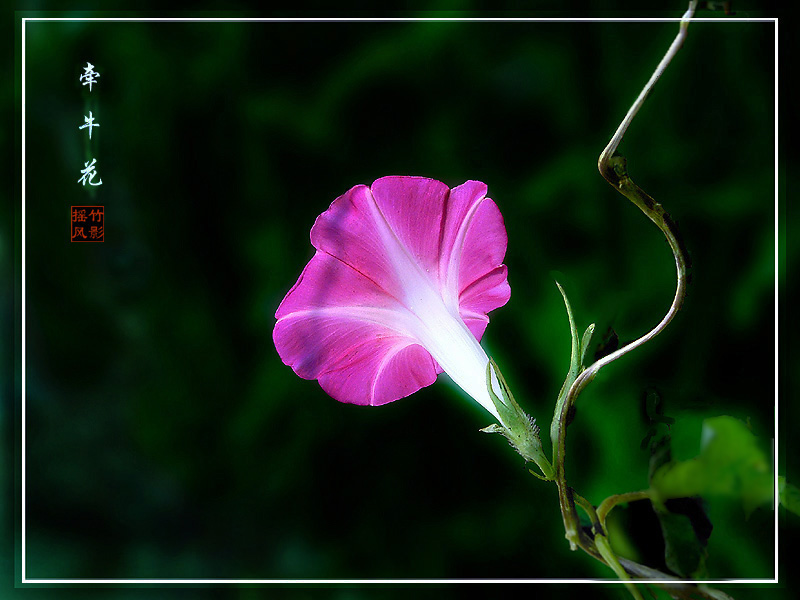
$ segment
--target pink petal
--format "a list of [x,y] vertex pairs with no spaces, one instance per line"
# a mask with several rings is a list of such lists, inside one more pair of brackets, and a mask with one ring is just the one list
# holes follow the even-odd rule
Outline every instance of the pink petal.
[[319,380],[326,392],[339,401],[360,404],[379,405],[406,396],[434,382],[437,374],[441,370],[425,349],[418,345],[408,332],[410,314],[371,280],[339,260],[319,251],[309,263],[276,312],[278,321],[273,332],[274,343],[282,359],[302,378]]
[[351,363],[339,370],[328,372],[319,377],[320,386],[330,395],[337,400],[358,404],[381,405],[409,395],[435,382],[438,370],[428,351],[416,344],[407,345],[408,339],[398,339],[398,343],[381,345],[363,344],[354,356]]
[[[403,287],[381,235],[381,216],[376,210],[376,203],[369,186],[359,185],[354,187],[334,201],[328,210],[318,217],[311,230],[311,244],[320,251],[337,258],[377,285],[387,294],[398,299],[403,298]],[[338,287],[335,281],[324,280],[314,284],[315,289],[318,287],[330,289]],[[363,304],[371,301],[366,298],[359,299],[356,293],[353,301]],[[338,298],[334,303],[341,304]]]
[[376,180],[371,187],[376,203],[399,240],[423,268],[435,278],[439,267],[440,232],[442,228],[442,218],[449,190],[445,184],[435,180],[419,177],[389,176]]
[[362,306],[394,310],[399,307],[398,301],[372,279],[338,259],[319,250],[306,266],[295,284],[280,304],[276,312],[276,318],[280,320],[287,315],[301,311],[311,311],[327,307]]
[[[477,181],[469,181],[452,189],[448,198],[447,209],[440,248],[440,279],[444,281],[449,278],[447,285],[460,292],[458,280],[461,258],[464,253],[464,246],[467,232],[470,228],[475,213],[485,199],[487,188],[485,184]],[[502,254],[498,263],[502,263]],[[505,252],[505,246],[501,251]]]
[[489,321],[487,313],[507,303],[510,297],[510,287],[507,281],[507,269],[506,265],[501,265],[488,273],[463,290],[460,296],[460,315],[475,337],[480,340]]
[[[502,291],[495,294],[498,303],[483,303],[486,312],[505,304],[510,296],[510,290],[506,278],[507,273],[505,269],[500,270],[507,246],[507,236],[502,216],[495,203],[487,198],[478,207],[471,221],[462,247],[459,277],[459,291],[462,296],[478,281],[490,277],[494,286],[503,287]],[[485,287],[480,288],[488,292],[489,288]]]
[[441,247],[442,261],[440,267],[441,278],[445,283],[445,294],[455,296],[461,317],[479,341],[489,321],[487,313],[507,303],[510,297],[510,287],[507,281],[507,269],[502,263],[507,247],[507,235],[501,213],[493,201],[485,197],[487,190],[485,183],[469,181],[452,189],[449,199]]

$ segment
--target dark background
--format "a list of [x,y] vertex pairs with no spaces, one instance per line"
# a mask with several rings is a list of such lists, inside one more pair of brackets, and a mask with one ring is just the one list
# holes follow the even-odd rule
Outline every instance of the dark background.
[[[256,579],[559,578],[611,577],[602,564],[568,550],[554,486],[534,479],[500,437],[479,434],[489,415],[444,379],[412,396],[378,409],[339,404],[281,364],[271,340],[275,309],[313,253],[307,234],[316,216],[349,187],[391,174],[425,175],[455,186],[470,178],[484,181],[507,221],[510,303],[493,313],[483,346],[496,358],[518,399],[546,432],[569,359],[569,331],[555,277],[569,293],[580,329],[595,321],[597,343],[611,327],[625,343],[660,321],[674,292],[674,263],[659,230],[599,177],[596,158],[678,30],[676,23],[129,23],[47,22],[26,27],[26,254],[27,578],[252,578]],[[675,322],[651,344],[607,368],[583,394],[568,439],[570,484],[592,501],[647,486],[645,392],[654,388],[662,398],[680,459],[697,453],[702,418],[726,413],[748,421],[768,453],[774,436],[774,26],[769,23],[693,23],[686,42],[620,146],[634,179],[671,213],[682,230],[694,267],[689,297]],[[773,512],[761,508],[747,519],[735,502],[711,501],[710,577],[765,578],[773,576]],[[630,507],[610,531],[620,553],[658,566],[659,533],[646,513]],[[101,244],[69,244],[69,206],[104,204],[107,240]],[[75,183],[88,157],[95,157],[103,186],[91,190]],[[101,75],[91,94],[77,80],[88,60]],[[798,481],[796,456],[781,455],[782,474]],[[98,123],[88,147],[82,118],[91,109]],[[787,515],[785,535],[797,535],[798,519]],[[736,597],[761,597],[762,591],[731,588]],[[594,590],[616,598],[625,594],[616,587]]]

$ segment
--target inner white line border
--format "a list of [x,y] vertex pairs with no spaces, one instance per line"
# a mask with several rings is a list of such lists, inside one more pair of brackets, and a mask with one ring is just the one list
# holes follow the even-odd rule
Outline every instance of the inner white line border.
[[[26,584],[314,584],[427,584],[460,583],[563,583],[624,585],[620,580],[587,578],[576,579],[288,579],[30,579],[26,577],[26,288],[26,165],[25,157],[26,123],[26,81],[25,76],[26,22],[274,22],[278,23],[297,22],[497,22],[586,23],[681,22],[681,17],[619,18],[451,17],[282,17],[278,18],[198,17],[140,17],[21,17],[21,136],[22,146],[21,169],[21,435],[21,554],[20,558],[21,576],[17,583]],[[774,298],[774,382],[775,396],[773,453],[774,461],[774,520],[775,558],[774,579],[668,580],[669,583],[708,584],[763,584],[779,582],[778,503],[779,411],[779,282],[780,260],[779,178],[778,51],[779,18],[727,18],[706,17],[690,19],[692,23],[728,23],[753,22],[774,23],[774,162],[775,166],[774,183],[775,204],[774,211],[775,245]],[[633,583],[664,583],[664,580],[637,580]]]

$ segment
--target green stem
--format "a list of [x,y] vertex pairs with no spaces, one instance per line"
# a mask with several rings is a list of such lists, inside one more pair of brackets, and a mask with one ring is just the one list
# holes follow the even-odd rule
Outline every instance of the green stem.
[[[589,555],[612,568],[636,599],[641,599],[641,594],[631,580],[631,576],[651,581],[674,597],[689,600],[700,598],[711,600],[732,599],[724,593],[680,581],[675,577],[628,559],[617,557],[609,544],[604,527],[606,517],[616,504],[648,497],[647,492],[635,492],[613,496],[605,500],[596,511],[591,504],[567,485],[565,470],[566,432],[569,412],[581,392],[601,368],[642,345],[660,333],[674,317],[682,303],[686,292],[688,259],[673,222],[663,208],[631,180],[625,169],[625,159],[614,154],[630,124],[654,85],[684,42],[689,21],[698,5],[697,0],[691,0],[688,9],[681,20],[679,33],[599,158],[598,167],[601,173],[618,191],[633,202],[656,224],[666,237],[674,255],[677,273],[677,285],[674,299],[665,317],[647,334],[595,363],[577,375],[564,396],[560,392],[551,433],[553,441],[553,478],[558,488],[559,502],[567,538],[573,550],[580,548]],[[593,537],[584,532],[577,514],[576,504],[586,511],[593,523]],[[570,309],[567,302],[571,330],[575,329]],[[575,339],[573,339],[573,359],[575,352]]]
[[636,585],[633,584],[628,573],[620,563],[615,553],[614,553],[606,536],[599,533],[595,535],[595,543],[600,553],[607,565],[613,569],[617,576],[624,584],[635,600],[643,600],[643,599]]
[[614,495],[607,498],[598,506],[597,511],[598,520],[604,528],[607,517],[612,509],[619,504],[641,500],[649,498],[650,496],[649,490],[632,492]]
[[592,523],[593,527],[597,527],[601,525],[596,511],[594,506],[587,500],[575,492],[573,490],[573,498],[576,504],[581,507],[590,519]]
[[[617,190],[637,205],[659,228],[666,236],[676,261],[677,285],[675,296],[667,314],[653,329],[637,340],[595,362],[576,377],[556,412],[554,426],[550,429],[554,440],[554,478],[558,489],[561,512],[567,538],[573,550],[579,548],[621,573],[628,573],[661,579],[670,579],[667,575],[627,560],[621,562],[611,553],[603,531],[596,531],[595,539],[591,538],[581,529],[575,506],[577,496],[567,484],[565,470],[567,418],[570,410],[579,395],[600,369],[647,342],[660,333],[675,316],[685,297],[688,266],[687,256],[679,239],[673,222],[661,207],[629,178],[626,171],[624,158],[613,156],[630,124],[657,80],[675,55],[685,39],[688,23],[697,5],[697,0],[692,0],[681,22],[679,33],[598,160],[598,166],[601,173]],[[607,509],[602,514],[607,515]]]

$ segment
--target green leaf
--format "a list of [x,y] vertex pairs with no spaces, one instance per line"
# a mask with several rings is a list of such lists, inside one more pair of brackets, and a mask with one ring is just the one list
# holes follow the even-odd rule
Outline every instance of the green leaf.
[[581,364],[581,338],[579,338],[578,332],[571,307],[565,292],[561,285],[556,280],[556,284],[564,300],[568,318],[571,336],[571,351],[569,371],[560,395],[565,394],[572,382],[577,377]]
[[706,496],[718,495],[737,496],[741,499],[747,515],[759,505],[773,501],[773,485],[772,474],[764,452],[760,449],[756,438],[743,422],[729,416],[721,416],[707,419],[703,423],[700,454],[695,458],[684,461],[671,461],[655,470],[651,480],[651,488],[658,499],[681,498],[699,495]]
[[595,324],[593,323],[588,326],[583,335],[581,339],[580,348],[580,364],[583,365],[585,358],[586,353],[591,341],[595,328]]
[[[558,417],[562,410],[563,405],[570,388],[582,369],[582,361],[584,353],[582,350],[582,340],[579,336],[570,303],[564,290],[557,280],[556,284],[563,298],[567,313],[571,336],[571,348],[570,365],[567,375],[557,398],[553,419],[551,423],[550,433],[554,448],[555,450],[558,424]],[[583,338],[588,345],[589,340],[594,329],[594,325],[590,325],[584,334]]]
[[[665,562],[669,569],[681,576],[689,578],[702,578],[705,574],[705,563],[707,556],[707,545],[711,532],[712,526],[700,497],[668,500],[664,501],[656,497],[651,497],[653,507],[660,524],[665,545]],[[654,439],[650,446],[651,451],[649,474],[651,481],[656,473],[664,466],[671,464],[671,438],[667,433]]]
[[786,478],[782,476],[778,478],[779,492],[779,500],[781,505],[788,510],[800,516],[800,489],[786,482]]
[[675,573],[683,577],[694,578],[702,578],[705,574],[705,562],[708,555],[707,546],[712,527],[699,500],[687,499],[689,500],[673,501],[667,504],[653,503],[657,515],[659,519],[665,544],[665,561],[668,568]]

